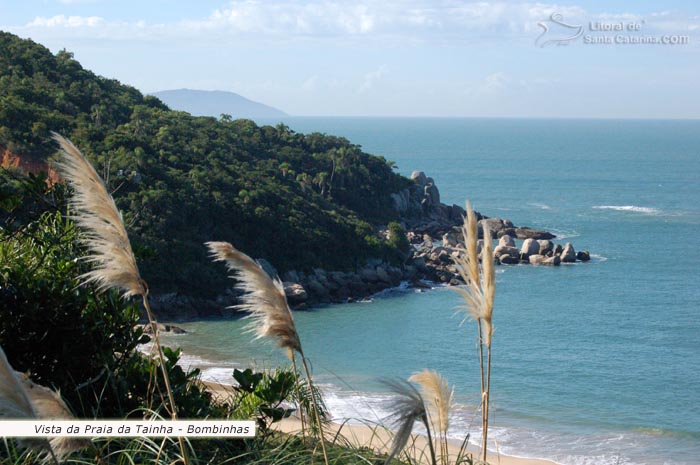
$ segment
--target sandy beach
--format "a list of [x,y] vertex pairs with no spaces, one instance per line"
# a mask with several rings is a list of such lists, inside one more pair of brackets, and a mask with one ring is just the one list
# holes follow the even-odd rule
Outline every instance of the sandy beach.
[[[388,453],[391,447],[392,437],[391,431],[379,425],[338,423],[332,421],[327,424],[324,432],[327,439],[339,444],[347,444],[357,447],[367,447],[382,453]],[[490,465],[557,465],[556,463],[548,460],[516,457],[493,453],[487,454],[487,460]],[[429,451],[427,437],[420,435],[413,435],[406,448],[410,456],[419,459],[423,463],[429,463]],[[272,426],[279,431],[290,434],[301,434],[301,421],[297,418],[288,418]],[[230,394],[232,387],[211,382],[204,383],[215,398],[226,399]],[[457,457],[461,445],[455,441],[450,443],[449,448],[450,457]],[[476,456],[480,450],[471,444],[466,450]]]

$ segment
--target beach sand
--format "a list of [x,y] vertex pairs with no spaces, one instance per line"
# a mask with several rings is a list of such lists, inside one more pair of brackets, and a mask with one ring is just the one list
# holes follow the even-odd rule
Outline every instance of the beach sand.
[[[354,424],[330,422],[326,425],[324,433],[327,439],[338,444],[349,444],[356,447],[367,447],[382,453],[388,453],[391,448],[392,436],[391,431],[379,425],[363,424]],[[491,453],[487,453],[487,462],[491,465],[558,465],[554,462],[542,459],[523,458]],[[413,435],[406,448],[410,456],[418,459],[423,463],[429,463],[429,451],[427,437],[420,435]],[[275,430],[290,434],[301,434],[301,421],[297,418],[288,418],[272,425]],[[204,382],[208,389],[213,395],[215,399],[225,400],[231,393],[231,387],[210,382]],[[449,444],[450,458],[457,457],[461,445],[455,441]],[[466,450],[477,458],[479,451],[477,447],[470,445]]]

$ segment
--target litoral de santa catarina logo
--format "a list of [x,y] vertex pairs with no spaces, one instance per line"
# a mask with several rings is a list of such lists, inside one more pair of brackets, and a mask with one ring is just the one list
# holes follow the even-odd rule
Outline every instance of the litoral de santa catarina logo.
[[635,45],[639,44],[662,45],[687,45],[691,42],[689,35],[673,34],[650,34],[645,30],[650,29],[645,20],[589,21],[585,25],[565,20],[562,14],[554,12],[550,15],[548,19],[537,22],[537,26],[542,30],[535,40],[535,45],[540,48],[552,46],[560,46],[578,43],[589,45]]

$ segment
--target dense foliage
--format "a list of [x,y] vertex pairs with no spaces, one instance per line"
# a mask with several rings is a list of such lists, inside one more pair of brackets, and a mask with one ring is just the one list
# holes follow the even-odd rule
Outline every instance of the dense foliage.
[[[123,300],[113,291],[97,293],[94,286],[80,284],[80,275],[88,270],[89,263],[79,259],[86,253],[78,244],[76,227],[66,216],[66,190],[61,184],[49,189],[43,177],[15,178],[9,173],[0,171],[0,340],[0,344],[15,369],[29,373],[33,381],[59,390],[76,416],[87,418],[142,418],[145,412],[154,410],[164,416],[162,396],[166,388],[155,360],[140,353],[136,346],[149,340],[137,325],[140,311],[137,305]],[[239,463],[250,463],[251,458],[265,456],[270,447],[267,441],[273,441],[271,424],[291,415],[296,400],[291,386],[296,376],[286,367],[267,373],[254,373],[251,369],[231,373],[238,382],[226,398],[215,401],[199,380],[199,370],[184,371],[177,363],[181,352],[164,347],[167,371],[180,418],[212,418],[256,419],[260,433],[252,440],[199,439],[190,441],[196,463],[212,463],[240,455]],[[84,451],[73,456],[81,463],[97,455],[100,463],[153,462],[155,455],[177,453],[177,446],[172,442],[165,451],[151,447],[156,442],[137,443],[129,439],[114,438],[96,442],[97,450]],[[18,449],[12,441],[5,441],[4,448],[0,447],[0,464],[35,464],[31,451]]]
[[[0,194],[0,211],[4,219],[0,234],[0,344],[16,370],[30,373],[34,381],[60,390],[72,409],[81,416],[124,416],[136,409],[156,405],[150,379],[160,375],[151,360],[140,355],[136,349],[137,344],[148,340],[136,326],[140,313],[138,306],[120,299],[116,292],[96,293],[94,286],[79,286],[79,276],[87,270],[87,264],[79,258],[85,253],[76,243],[77,232],[72,222],[65,218],[64,189],[48,190],[42,178],[19,182],[2,175],[3,188]],[[171,381],[183,416],[197,416],[210,413],[209,397],[192,382],[198,372],[185,373],[177,364],[178,353],[168,350],[168,365]]]
[[366,153],[345,139],[321,134],[298,134],[283,125],[261,127],[248,120],[233,120],[224,114],[219,120],[172,111],[154,97],[144,96],[133,88],[88,72],[66,50],[54,55],[41,45],[0,31],[0,150],[45,159],[56,150],[49,137],[52,130],[71,138],[105,176],[124,215],[135,249],[139,251],[142,274],[156,291],[174,291],[197,295],[214,295],[227,285],[225,274],[210,266],[202,242],[209,240],[228,240],[250,255],[267,259],[280,270],[313,268],[348,269],[362,264],[367,258],[391,256],[392,244],[377,238],[375,224],[384,224],[397,216],[391,205],[390,194],[408,186],[409,181],[393,172],[390,161]]

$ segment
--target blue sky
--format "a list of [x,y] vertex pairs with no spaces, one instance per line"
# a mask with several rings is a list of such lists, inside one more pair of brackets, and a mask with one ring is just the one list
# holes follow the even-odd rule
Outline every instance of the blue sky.
[[[55,52],[66,47],[86,68],[136,87],[145,92],[178,88],[230,90],[297,115],[445,116],[644,118],[700,118],[700,1],[635,2],[580,0],[574,3],[461,1],[451,0],[334,0],[186,1],[164,0],[0,0],[0,28],[46,45]],[[648,43],[608,44],[599,41],[617,41],[620,36]],[[625,28],[625,32],[592,30],[597,25]],[[653,44],[647,41],[681,42]]]

